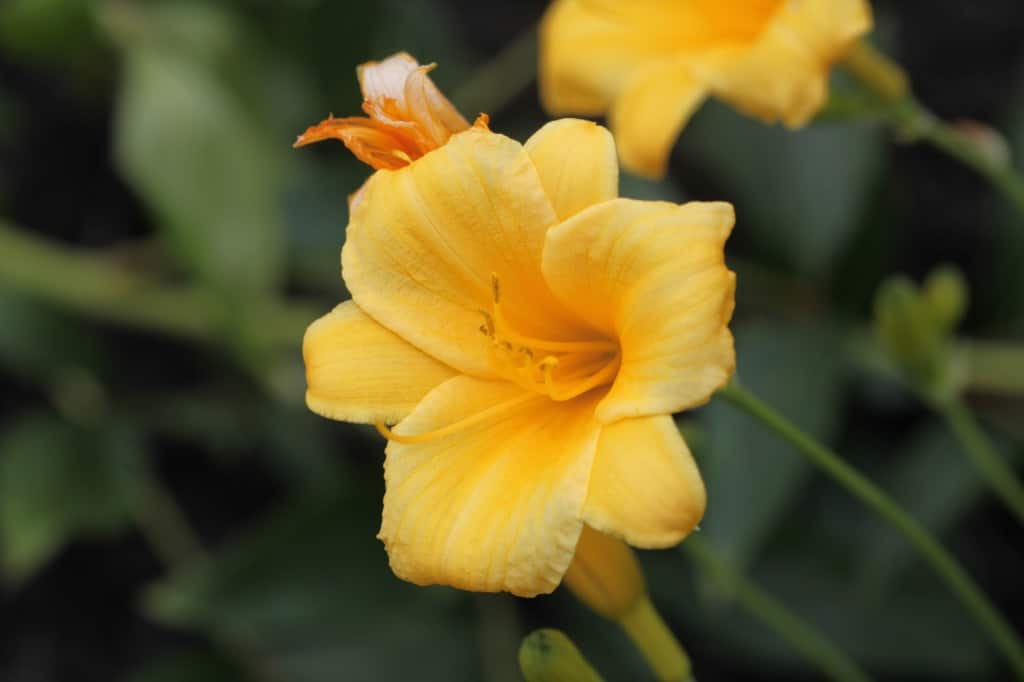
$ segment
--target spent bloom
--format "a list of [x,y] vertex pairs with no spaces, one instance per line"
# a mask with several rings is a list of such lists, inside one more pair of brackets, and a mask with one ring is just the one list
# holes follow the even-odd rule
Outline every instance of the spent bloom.
[[801,127],[821,108],[827,97],[829,69],[872,27],[871,10],[866,0],[579,0],[555,0],[542,24],[540,69],[541,97],[547,109],[556,114],[607,115],[625,168],[649,176],[663,175],[671,147],[692,114],[709,94],[720,97],[743,112],[769,122],[780,120],[790,127]]
[[327,139],[339,139],[359,159],[375,169],[396,169],[404,166],[446,143],[452,134],[467,129],[469,124],[427,75],[436,65],[420,65],[410,54],[399,52],[380,62],[368,62],[357,66],[357,75],[364,100],[363,111],[369,115],[337,118],[332,115],[302,133],[293,146],[299,147]]
[[617,198],[618,168],[612,135],[596,124],[568,118],[545,125],[523,145],[477,124],[401,168],[379,170],[369,179],[352,211],[342,254],[342,274],[352,298],[309,326],[303,345],[310,409],[332,419],[375,424],[388,439],[381,533],[394,573],[411,582],[530,596],[554,590],[569,567],[585,525],[641,547],[665,547],[681,541],[699,522],[706,504],[703,482],[670,413],[702,404],[734,373],[734,347],[728,324],[734,305],[735,275],[724,266],[724,245],[735,220],[729,203],[675,204]]

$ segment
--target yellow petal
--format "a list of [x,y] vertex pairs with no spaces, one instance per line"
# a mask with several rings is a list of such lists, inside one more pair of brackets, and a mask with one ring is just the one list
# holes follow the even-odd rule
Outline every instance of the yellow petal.
[[431,67],[425,66],[417,69],[408,77],[404,87],[405,105],[411,118],[422,130],[435,147],[445,144],[452,134],[467,129],[470,125],[465,119],[437,87],[428,75]]
[[677,544],[696,527],[704,514],[706,499],[704,484],[692,456],[671,417],[659,415],[618,421],[603,428],[593,466],[584,513],[584,520],[591,527],[623,539],[631,545],[644,548],[663,548]]
[[770,122],[780,120],[790,127],[802,126],[819,111],[827,98],[829,71],[833,63],[842,57],[859,38],[871,30],[872,22],[870,7],[866,0],[804,0],[800,2],[788,2],[775,16],[755,43],[740,57],[719,70],[711,69],[707,77],[714,92],[744,112]]
[[540,272],[540,256],[547,228],[557,221],[532,162],[519,143],[481,128],[474,128],[452,137],[449,143],[398,171],[379,171],[369,180],[353,210],[342,255],[343,276],[356,303],[376,320],[432,356],[466,373],[485,378],[495,376],[492,341],[480,333],[482,310],[489,310],[492,300],[491,273],[499,276],[504,313],[522,334],[573,339],[582,333],[550,292]]
[[495,414],[458,432],[416,444],[388,443],[385,467],[386,492],[380,537],[385,543],[393,571],[402,578],[421,585],[442,584],[473,591],[508,591],[523,597],[552,591],[559,583],[572,558],[582,526],[580,515],[586,494],[587,482],[600,428],[593,418],[594,398],[583,398],[559,404],[527,393],[507,382],[487,382],[465,376],[453,378],[432,392],[395,431],[406,436],[432,431],[505,403]]
[[736,366],[732,338],[727,326],[734,306],[735,275],[724,266],[724,244],[734,224],[734,211],[729,203],[689,203],[684,205],[617,199],[587,209],[549,231],[542,269],[550,286],[563,302],[596,329],[620,342],[623,362],[612,388],[597,410],[598,419],[606,423],[622,418],[669,413],[701,404],[729,380]]
[[609,123],[616,137],[623,166],[634,173],[650,177],[664,176],[668,158],[678,136],[688,120],[704,100],[707,91],[685,60],[673,60],[654,63],[636,72],[627,82],[615,101],[609,115]]
[[368,423],[378,420],[393,423],[405,417],[428,392],[455,374],[452,370],[423,353],[377,323],[364,313],[353,302],[349,301],[339,305],[331,312],[311,324],[305,334],[303,345],[307,382],[306,403],[313,412],[332,419]]
[[632,1],[627,3],[595,2],[591,0],[555,0],[541,23],[539,71],[540,93],[543,105],[550,113],[596,115],[604,113],[615,95],[635,69],[650,60],[671,55],[676,49],[676,36],[666,30],[669,22],[649,22],[648,17],[656,18],[659,6],[670,6],[670,2]]
[[554,208],[558,220],[565,220],[586,207],[618,196],[618,166],[614,142],[608,130],[594,123],[575,119],[560,119],[546,124],[526,141],[525,148],[538,172],[546,193]]

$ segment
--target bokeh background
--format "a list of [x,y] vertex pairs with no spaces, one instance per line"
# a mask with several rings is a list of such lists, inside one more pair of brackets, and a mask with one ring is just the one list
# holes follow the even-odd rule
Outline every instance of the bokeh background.
[[[524,633],[546,625],[566,630],[609,680],[647,680],[643,662],[617,628],[589,614],[564,592],[532,600],[411,587],[391,576],[377,533],[381,502],[383,441],[370,429],[323,421],[304,410],[300,341],[306,323],[346,297],[337,262],[347,220],[345,198],[369,172],[337,143],[292,151],[294,135],[329,113],[356,114],[360,101],[353,66],[401,49],[439,65],[433,76],[469,117],[487,109],[494,129],[523,140],[546,119],[537,102],[530,30],[544,10],[544,1],[394,0],[225,0],[218,2],[99,0],[3,0],[0,13],[0,677],[5,682],[319,682],[387,680],[519,680],[514,654]],[[872,123],[820,123],[798,133],[762,126],[712,102],[699,113],[675,151],[668,180],[656,184],[624,176],[622,194],[643,198],[731,200],[740,216],[727,256],[739,276],[737,331],[740,376],[747,385],[865,470],[941,537],[1021,631],[1024,627],[1024,545],[1019,526],[989,495],[946,428],[897,381],[869,367],[872,296],[884,277],[901,271],[919,280],[940,262],[959,266],[972,287],[963,336],[1012,344],[1024,338],[1024,224],[981,179],[927,148],[899,145]],[[714,403],[680,418],[708,481],[710,504],[700,535],[736,568],[833,639],[881,680],[1008,680],[1010,675],[968,615],[901,539],[770,434],[725,404]],[[1024,5],[1017,0],[877,1],[878,41],[907,67],[920,98],[944,117],[992,123],[1024,159]],[[749,616],[720,572],[704,570],[678,551],[643,552],[653,598],[692,653],[699,680],[821,680],[780,638]],[[1003,454],[1022,461],[1024,403],[979,381],[968,395]]]

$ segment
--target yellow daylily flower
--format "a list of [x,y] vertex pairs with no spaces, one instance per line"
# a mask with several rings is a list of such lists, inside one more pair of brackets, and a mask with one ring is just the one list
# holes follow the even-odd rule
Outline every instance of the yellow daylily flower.
[[381,534],[394,573],[411,582],[530,596],[554,590],[570,564],[584,524],[645,548],[677,544],[701,520],[706,495],[697,467],[669,414],[704,403],[734,372],[734,347],[728,324],[734,305],[735,276],[724,265],[723,247],[735,221],[732,206],[721,202],[678,204],[617,199],[618,167],[609,131],[588,121],[558,120],[543,127],[524,146],[481,125],[453,135],[446,144],[402,168],[375,172],[353,209],[342,254],[342,273],[353,298],[311,325],[304,339],[309,408],[329,418],[375,424],[388,438]]
[[689,118],[709,94],[720,97],[740,110],[771,123],[780,120],[790,127],[801,127],[820,110],[827,97],[829,69],[873,26],[868,0],[634,0],[627,2],[608,0],[556,0],[545,15],[541,31],[540,81],[542,102],[554,114],[608,115],[625,168],[646,176],[663,176],[671,148]]

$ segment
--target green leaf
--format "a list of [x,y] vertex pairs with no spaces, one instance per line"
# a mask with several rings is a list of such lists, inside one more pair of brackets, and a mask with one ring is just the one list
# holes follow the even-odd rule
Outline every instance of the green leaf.
[[154,586],[146,595],[147,612],[164,624],[197,630],[250,654],[292,682],[325,682],[391,679],[443,680],[476,678],[477,652],[467,623],[466,594],[445,588],[422,588],[403,583],[390,573],[382,545],[374,537],[379,526],[380,500],[376,495],[353,499],[306,494],[302,500],[276,514],[206,562]]
[[[983,636],[946,588],[930,575],[916,576],[917,580],[876,600],[867,599],[851,586],[848,568],[836,558],[823,556],[822,548],[834,542],[835,524],[830,535],[816,535],[797,551],[791,545],[768,560],[750,577],[756,584],[833,641],[861,665],[887,679],[927,679],[978,680],[989,679],[990,649]],[[672,595],[672,614],[687,624],[685,628],[737,660],[740,669],[765,668],[775,670],[805,665],[792,648],[736,604],[717,596],[699,600],[697,607]]]
[[[224,292],[237,294],[274,288],[282,282],[285,257],[281,197],[283,164],[289,140],[276,140],[246,107],[244,101],[209,62],[230,40],[231,28],[200,33],[192,38],[210,38],[206,49],[170,50],[154,37],[155,26],[148,25],[143,40],[134,35],[124,39],[124,68],[115,121],[115,158],[121,173],[152,210],[172,250],[191,273]],[[164,15],[158,27],[171,34],[169,42],[185,30]],[[173,16],[191,26],[188,12]]]
[[[877,477],[880,484],[914,517],[939,537],[949,529],[984,495],[985,486],[977,471],[971,466],[961,446],[946,426],[934,425],[917,432],[908,444],[892,455],[892,462]],[[860,580],[868,595],[883,594],[919,557],[904,537],[888,526],[876,522],[874,532],[866,535],[866,543],[860,568]]]
[[145,472],[142,445],[138,434],[129,427],[112,427],[103,431],[86,430],[44,414],[35,414],[8,424],[0,437],[0,567],[6,577],[17,582],[25,579],[47,562],[66,542],[81,534],[105,536],[120,531],[129,523],[142,492]]
[[[102,345],[101,339],[84,326],[65,316],[15,293],[4,291],[0,293],[0,365],[24,379],[46,383],[54,381],[64,371],[70,368],[85,368],[99,373],[109,369],[109,357]],[[75,343],[67,343],[68,339],[74,339]]]
[[884,136],[880,130],[864,125],[814,126],[792,132],[778,126],[768,126],[741,115],[721,104],[713,103],[702,109],[682,136],[681,154],[702,166],[729,189],[729,196],[719,197],[736,203],[738,223],[766,258],[783,263],[805,274],[818,276],[826,274],[864,215],[864,206],[883,167]]
[[[786,444],[745,415],[721,401],[714,401],[707,410],[706,421],[709,450],[703,461],[710,503],[702,527],[711,542],[740,565],[749,562],[791,506],[810,472],[808,464]],[[815,437],[828,442],[836,427],[840,395],[839,337],[833,329],[819,323],[782,324],[760,322],[735,325],[739,379],[753,391]]]

